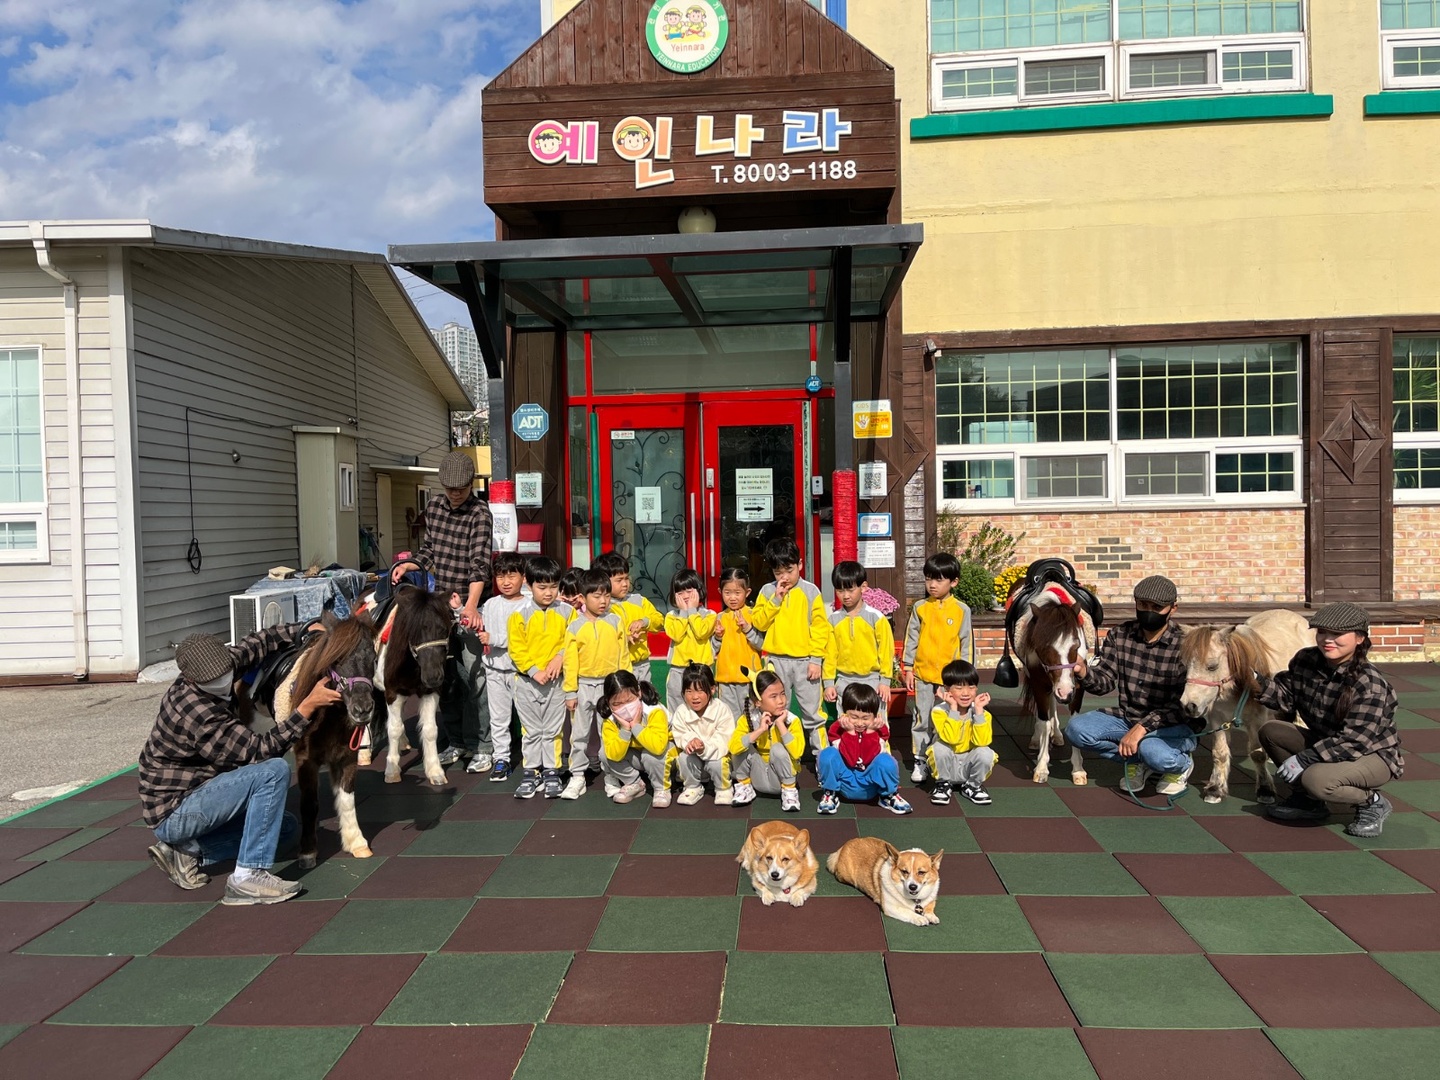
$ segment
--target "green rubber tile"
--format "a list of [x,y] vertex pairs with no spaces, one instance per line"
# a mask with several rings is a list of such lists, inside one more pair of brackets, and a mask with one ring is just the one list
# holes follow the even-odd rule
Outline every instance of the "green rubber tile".
[[305,890],[297,901],[345,899],[387,860],[384,856],[365,859],[335,857],[327,858],[312,869],[303,871],[292,861],[275,866],[275,873],[282,878],[301,881]]
[[498,821],[442,821],[433,828],[422,831],[404,850],[402,857],[427,856],[505,856],[511,853],[534,823],[527,820],[502,820]]
[[1370,953],[1372,959],[1381,965],[1433,1008],[1440,1009],[1440,952],[1414,952],[1380,953]]
[[[1397,780],[1385,785],[1385,792],[1394,796],[1420,811],[1440,811],[1440,780]],[[1388,831],[1389,825],[1388,821],[1385,827]]]
[[1136,973],[1157,971],[1156,956],[1081,954],[1046,954],[1046,960],[1076,1017],[1087,1027],[1167,1029],[1230,1029],[1262,1026],[1259,1019],[1202,955],[1166,955],[1161,966],[1166,974],[1163,1004],[1158,1004],[1155,981]]
[[20,857],[20,861],[42,862],[57,859],[109,834],[113,829],[91,827],[81,829],[47,846]]
[[19,952],[55,955],[121,955],[140,956],[147,955],[167,942],[213,908],[209,903],[134,904],[95,902],[51,930],[26,944]]
[[1081,853],[1048,854],[1026,853],[993,853],[988,857],[1009,893],[1013,895],[1055,895],[1112,896],[1145,895],[1147,891],[1109,854]]
[[[891,1026],[895,1021],[882,955],[870,953],[767,953],[735,952],[729,956],[720,1018],[722,1022],[761,1025],[840,1026]],[[816,993],[817,987],[835,987],[839,993]]]
[[434,822],[440,820],[443,814],[459,797],[453,792],[408,791],[403,794],[380,793],[364,799],[357,804],[357,820],[363,825],[397,822]]
[[1395,812],[1386,820],[1381,836],[1373,838],[1360,838],[1350,836],[1344,832],[1343,822],[1328,826],[1332,831],[1357,847],[1368,850],[1440,849],[1440,820],[1425,813],[1409,813]]
[[442,954],[427,956],[375,1023],[382,1025],[487,1025],[537,1023],[544,1019],[556,997],[573,955],[568,952],[473,954]]
[[473,899],[373,900],[357,899],[349,901],[325,926],[297,951],[303,953],[388,954],[438,952],[473,905]]
[[124,811],[136,809],[136,800],[97,800],[89,801],[72,798],[67,799],[40,807],[35,810],[4,822],[2,827],[10,828],[65,827],[82,827],[89,826]]
[[138,957],[50,1019],[51,1023],[94,1025],[194,1026],[205,1023],[274,959],[269,956],[212,958]]
[[963,1063],[964,1075],[997,1080],[1095,1080],[1096,1074],[1072,1029],[1010,1028],[1006,1029],[898,1027],[891,1032],[901,1080],[953,1080],[958,1074],[958,1063]]
[[741,906],[739,897],[611,897],[589,946],[590,951],[623,952],[695,952],[732,951],[737,947]]
[[745,820],[659,820],[653,816],[642,822],[629,848],[631,854],[686,854],[697,855],[738,853],[752,824]]
[[1041,947],[1016,900],[1010,896],[940,896],[934,910],[941,920],[938,924],[922,927],[908,924],[886,917],[883,922],[889,950],[895,952],[1039,952]]
[[574,897],[603,895],[619,861],[619,855],[598,855],[594,856],[510,856],[491,874],[480,891],[482,897]]
[[1349,953],[1363,951],[1331,923],[1297,896],[1272,896],[1268,897],[1163,897],[1159,900],[1205,952],[1215,954],[1264,955]]
[[1228,852],[1228,848],[1193,820],[1174,814],[1159,814],[1149,817],[1089,817],[1081,819],[1081,824],[1107,852],[1118,853],[1191,854],[1222,854]]
[[1245,855],[1268,875],[1295,895],[1355,895],[1424,892],[1430,891],[1414,879],[1366,851],[1350,852],[1253,853]]
[[[1394,723],[1397,728],[1403,730],[1423,730],[1432,729],[1436,726],[1434,721],[1403,706],[1396,709],[1394,716]],[[1426,705],[1413,700],[1414,695],[1407,695],[1407,703],[1414,708],[1433,708],[1440,707],[1440,700],[1434,705]],[[1439,700],[1440,695],[1435,695]]]
[[360,1028],[352,1026],[315,1028],[217,1027],[204,1026],[191,1032],[146,1074],[146,1080],[193,1080],[198,1076],[209,1080],[322,1080],[351,1043]]
[[8,1025],[0,1025],[0,1046],[2,1046],[26,1029],[27,1025]]
[[[1176,804],[1176,813],[1182,813],[1192,817],[1217,816],[1233,816],[1252,813],[1255,803],[1250,784],[1245,784],[1240,795],[1234,794],[1228,795],[1218,804],[1206,803],[1199,795],[1198,790],[1193,789]],[[1163,797],[1148,796],[1143,800],[1148,804],[1162,807],[1166,804]],[[1240,785],[1232,783],[1232,790]]]
[[601,781],[597,779],[581,798],[574,800],[557,799],[552,801],[544,816],[548,818],[565,819],[625,819],[644,818],[650,807],[648,797],[643,796],[625,804],[617,804],[605,795]]
[[96,861],[55,861],[39,864],[27,872],[0,885],[0,901],[84,901],[91,900],[132,877],[151,868],[151,862],[126,861],[120,862]]
[[556,1077],[584,1076],[585,1080],[633,1080],[639,1074],[672,1080],[700,1080],[704,1075],[709,1029],[706,1025],[654,1027],[631,1026],[542,1025],[535,1030],[514,1074],[514,1080],[552,1080]]
[[1306,1080],[1354,1080],[1361,1077],[1389,1080],[1433,1080],[1440,1057],[1440,1028],[1407,1028],[1403,1029],[1270,1029],[1267,1035]]
[[818,789],[810,789],[802,787],[800,791],[801,809],[797,812],[789,812],[782,810],[778,797],[759,795],[749,808],[749,817],[754,824],[765,820],[818,819],[822,817],[840,819],[853,819],[857,817],[855,803],[843,800],[835,815],[820,815],[818,809]]
[[967,817],[1074,817],[1073,813],[1050,786],[1033,785],[1022,787],[993,787],[989,789],[994,801],[988,805],[975,805],[968,802],[963,803],[963,814]]
[[964,820],[958,816],[952,819],[907,817],[877,818],[866,817],[858,820],[859,835],[877,837],[887,840],[900,850],[919,848],[931,854],[943,849],[946,853],[974,853],[980,850],[971,830]]

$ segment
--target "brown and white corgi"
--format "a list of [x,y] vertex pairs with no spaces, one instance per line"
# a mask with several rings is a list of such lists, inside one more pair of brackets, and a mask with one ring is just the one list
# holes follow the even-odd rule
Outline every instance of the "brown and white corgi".
[[798,830],[786,821],[774,820],[757,825],[750,832],[737,858],[743,870],[749,873],[756,893],[766,907],[778,901],[799,907],[816,891],[819,863],[810,847],[808,830]]
[[881,838],[860,837],[848,841],[827,859],[827,867],[837,879],[858,889],[880,905],[885,915],[915,925],[937,924],[940,920],[933,910],[939,890],[939,871],[944,849],[931,856],[919,849],[899,851]]

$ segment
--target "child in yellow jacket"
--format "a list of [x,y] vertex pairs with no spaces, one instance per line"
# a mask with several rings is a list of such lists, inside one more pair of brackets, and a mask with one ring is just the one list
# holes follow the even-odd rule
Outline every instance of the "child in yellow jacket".
[[801,808],[795,777],[806,745],[801,720],[789,710],[789,690],[775,671],[768,668],[753,674],[750,693],[731,740],[733,792],[731,805],[744,806],[755,800],[757,790],[765,794],[780,796],[782,812],[798,812]]
[[627,559],[614,550],[602,553],[595,559],[594,568],[604,570],[609,576],[611,586],[612,608],[626,629],[630,667],[640,682],[649,682],[651,656],[648,634],[652,632],[658,633],[664,630],[664,617],[650,600],[639,592],[631,592],[631,575]]
[[979,692],[979,674],[973,664],[957,659],[946,665],[942,673],[941,703],[935,706],[930,715],[935,738],[928,748],[928,764],[935,778],[930,801],[937,805],[949,805],[952,788],[976,805],[989,805],[993,800],[984,785],[998,757],[993,749],[993,719],[986,709],[991,695]]
[[672,643],[669,660],[669,672],[666,684],[666,707],[671,713],[682,704],[681,675],[688,664],[696,663],[709,667],[713,666],[715,657],[713,642],[716,614],[705,606],[705,584],[696,570],[686,567],[677,572],[672,580],[670,591],[671,607],[664,620],[665,630]]
[[802,723],[816,753],[826,745],[824,719],[821,709],[823,663],[830,635],[830,627],[826,606],[819,589],[812,583],[802,579],[801,555],[794,539],[785,537],[772,540],[765,547],[765,558],[774,575],[774,582],[763,587],[754,605],[752,622],[755,627],[765,633],[763,649],[767,660],[794,695],[799,705]]
[[652,789],[651,806],[661,808],[670,806],[671,773],[676,751],[671,741],[669,718],[654,688],[647,682],[640,682],[629,670],[620,670],[605,678],[600,707],[602,749],[607,780],[618,784],[610,796],[615,803],[627,803],[645,792],[644,778],[648,776]]
[[913,783],[923,783],[928,770],[926,751],[933,738],[930,721],[944,666],[954,659],[974,660],[973,625],[968,607],[952,595],[960,574],[959,560],[952,554],[941,552],[928,557],[923,566],[927,595],[911,608],[902,659],[905,670],[906,687],[915,697],[914,719],[912,723],[912,745],[915,759],[912,774]]
[[736,718],[744,712],[746,699],[750,689],[749,677],[743,672],[760,670],[759,648],[763,642],[763,634],[752,626],[753,611],[747,604],[750,585],[747,570],[737,567],[728,567],[721,570],[720,581],[722,609],[718,615],[713,632],[716,648],[715,671],[718,695]]
[[[571,715],[570,778],[561,796],[565,799],[578,799],[586,790],[585,772],[590,766],[588,744],[599,719],[597,708],[603,697],[604,680],[615,672],[629,669],[628,650],[623,622],[611,610],[610,579],[604,571],[592,568],[581,572],[579,585],[582,607],[568,627],[564,665],[564,685],[567,707]],[[606,778],[607,794],[611,794],[618,785],[607,773]]]
[[546,556],[534,556],[526,563],[525,576],[531,596],[508,620],[507,629],[510,655],[516,669],[515,706],[521,725],[522,774],[514,796],[526,800],[543,791],[546,798],[558,798],[563,790],[559,764],[565,714],[562,680],[567,628],[574,610],[558,600],[561,567],[555,560]]
[[841,561],[832,570],[832,582],[841,609],[829,613],[831,628],[823,674],[826,702],[837,702],[848,685],[859,682],[873,686],[880,695],[882,711],[888,706],[895,659],[893,632],[889,619],[862,602],[867,579],[865,568],[856,561]]

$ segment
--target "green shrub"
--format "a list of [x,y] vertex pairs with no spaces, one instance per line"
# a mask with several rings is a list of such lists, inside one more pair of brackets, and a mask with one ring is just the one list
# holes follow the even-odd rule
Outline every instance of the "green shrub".
[[1002,527],[987,521],[977,521],[976,517],[950,513],[942,513],[937,516],[937,526],[932,551],[946,551],[955,553],[962,563],[969,562],[977,563],[986,569],[992,578],[1015,561],[1015,552],[1027,534],[1022,532],[1015,536]]
[[994,607],[994,580],[992,574],[985,566],[975,562],[962,562],[960,569],[960,577],[952,593],[970,608],[973,613],[985,612]]

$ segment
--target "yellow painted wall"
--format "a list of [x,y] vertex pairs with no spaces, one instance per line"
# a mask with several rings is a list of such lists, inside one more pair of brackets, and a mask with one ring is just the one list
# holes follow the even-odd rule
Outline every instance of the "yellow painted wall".
[[907,278],[904,294],[904,331],[923,332],[1426,313],[1440,312],[1440,261],[1432,257],[1440,237],[1440,177],[1429,149],[1440,135],[1440,117],[1364,119],[1362,98],[1381,88],[1376,0],[1310,0],[1311,91],[1335,96],[1335,113],[1328,119],[1238,122],[910,141],[907,121],[928,111],[927,0],[849,0],[849,31],[897,68],[897,92],[902,100],[902,176],[905,220],[925,224],[926,241]]

